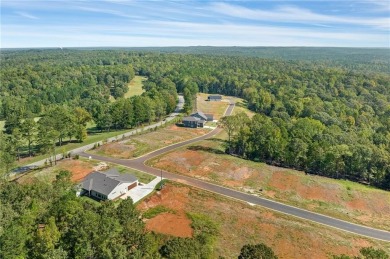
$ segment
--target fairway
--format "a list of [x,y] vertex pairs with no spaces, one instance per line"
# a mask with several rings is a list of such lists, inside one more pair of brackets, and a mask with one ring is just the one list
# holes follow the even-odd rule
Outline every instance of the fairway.
[[135,76],[128,85],[129,89],[127,93],[125,93],[124,97],[127,98],[138,95],[140,95],[145,91],[141,88],[143,87],[143,82],[147,80],[147,77],[139,76]]

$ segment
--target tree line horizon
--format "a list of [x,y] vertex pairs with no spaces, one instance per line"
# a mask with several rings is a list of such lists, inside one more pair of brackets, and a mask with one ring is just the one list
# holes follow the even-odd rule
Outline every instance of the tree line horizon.
[[[41,116],[32,136],[39,136],[39,132],[52,132],[51,137],[59,145],[62,138],[73,137],[81,141],[86,137],[85,123],[93,119],[98,130],[123,129],[154,121],[174,110],[178,93],[183,93],[185,100],[185,112],[190,113],[194,107],[194,97],[198,92],[236,96],[244,99],[248,108],[257,114],[251,119],[237,114],[224,122],[240,126],[232,129],[227,151],[248,159],[294,168],[325,176],[369,183],[386,189],[390,187],[390,77],[386,70],[387,64],[378,55],[358,55],[346,48],[344,56],[332,57],[332,53],[323,52],[324,60],[285,60],[221,53],[215,55],[203,54],[108,50],[46,50],[12,51],[1,53],[2,61],[0,95],[0,118],[6,120],[5,131],[2,137],[2,154],[13,152],[12,159],[17,159],[17,151],[6,144],[21,138],[24,146],[28,142],[26,134],[31,118]],[[144,84],[145,92],[140,96],[124,99],[128,83],[136,75],[149,77]],[[53,141],[33,140],[36,152],[46,152],[45,147],[52,145]],[[115,98],[116,102],[110,102],[110,96]]]

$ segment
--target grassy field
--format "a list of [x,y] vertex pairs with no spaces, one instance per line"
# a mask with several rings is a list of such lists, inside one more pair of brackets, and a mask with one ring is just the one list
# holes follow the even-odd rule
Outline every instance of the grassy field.
[[147,80],[147,77],[139,76],[135,76],[128,85],[129,89],[127,93],[126,92],[124,97],[126,98],[137,95],[141,95],[144,91],[142,88],[143,84],[143,82]]
[[191,237],[193,233],[191,226],[191,218],[187,215],[202,215],[208,218],[218,226],[218,234],[215,241],[212,258],[217,258],[221,256],[225,258],[237,258],[241,247],[246,244],[264,243],[272,248],[279,258],[330,258],[332,254],[340,254],[357,255],[360,247],[374,246],[390,252],[390,243],[369,239],[331,228],[272,211],[258,206],[254,206],[178,183],[168,182],[163,190],[155,193],[138,204],[136,208],[147,214],[146,229],[169,236]]
[[93,150],[88,151],[88,153],[127,159],[130,158],[138,157],[145,154],[160,148],[176,143],[197,137],[206,134],[210,130],[199,128],[195,129],[180,127],[173,125],[167,127],[151,132],[132,137],[123,141],[111,143],[108,143]]
[[200,111],[204,113],[209,113],[214,115],[214,120],[219,120],[224,114],[229,104],[225,96],[222,101],[207,101],[207,98],[209,94],[199,93],[197,95],[197,107],[198,111]]
[[[59,154],[67,153],[69,151],[76,148],[93,143],[99,141],[105,140],[112,137],[122,134],[132,130],[128,129],[126,130],[108,132],[98,133],[89,134],[84,142],[80,143],[71,143],[65,144],[61,147],[57,147],[56,149],[56,153]],[[33,156],[35,157],[21,159],[21,161],[16,163],[16,166],[22,166],[28,164],[47,158],[50,155],[44,154],[46,155]],[[67,141],[67,139],[64,140]]]

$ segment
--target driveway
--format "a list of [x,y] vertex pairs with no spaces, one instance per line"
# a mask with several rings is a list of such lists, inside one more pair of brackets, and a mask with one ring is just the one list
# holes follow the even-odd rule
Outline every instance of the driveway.
[[[363,236],[390,242],[390,232],[359,225],[345,221],[312,212],[302,209],[253,195],[241,192],[228,188],[222,186],[216,185],[197,179],[186,176],[163,171],[163,177],[170,180],[179,182],[198,188],[252,204],[259,205],[275,211],[283,213],[303,219],[309,220],[317,223],[331,227]],[[129,160],[127,159],[118,159],[94,155],[93,159],[119,164],[160,177],[161,170],[145,165],[146,161],[157,156],[176,149],[180,147],[194,143],[214,136],[220,132],[221,128],[217,128],[203,136],[168,146],[150,153],[138,158]],[[230,115],[234,108],[234,104],[228,106],[225,115]],[[84,153],[80,153],[81,156],[87,157],[91,155]]]

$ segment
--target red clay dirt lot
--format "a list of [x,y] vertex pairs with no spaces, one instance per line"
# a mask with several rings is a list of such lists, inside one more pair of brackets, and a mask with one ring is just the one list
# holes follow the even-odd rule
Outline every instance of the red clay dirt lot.
[[390,230],[390,192],[384,191],[348,181],[338,180],[312,175],[306,175],[302,172],[288,169],[271,166],[242,159],[224,154],[219,139],[201,141],[188,147],[184,147],[147,162],[155,167],[175,173],[183,174],[257,195],[327,215],[376,228]]
[[55,180],[56,173],[60,170],[69,170],[72,174],[71,180],[74,182],[79,182],[87,175],[94,170],[94,163],[88,161],[68,159],[58,161],[56,166],[52,167],[48,167],[44,169],[38,171],[34,171],[25,175],[16,180],[20,183],[31,183],[36,180],[40,180],[51,181]]
[[339,254],[358,255],[360,247],[374,246],[390,252],[390,243],[367,239],[362,237],[282,214],[257,206],[253,206],[204,191],[177,183],[168,182],[163,190],[144,200],[138,206],[139,210],[144,211],[160,205],[174,210],[176,214],[160,214],[145,222],[148,230],[173,236],[188,237],[192,236],[191,223],[184,213],[200,213],[206,215],[219,225],[219,234],[215,243],[213,259],[219,256],[236,259],[243,244],[263,242],[271,247],[280,258],[328,258],[333,254]]
[[176,143],[180,142],[200,136],[205,134],[209,132],[209,129],[200,128],[194,129],[179,127],[175,125],[171,125],[166,128],[160,129],[156,131],[132,137],[123,141],[105,144],[93,150],[88,151],[89,153],[96,154],[118,158],[124,159],[128,159],[140,156],[147,153],[160,148]]
[[193,229],[191,227],[191,220],[185,215],[185,208],[189,201],[189,196],[190,188],[186,187],[177,188],[172,185],[167,185],[162,190],[157,192],[152,196],[142,201],[137,207],[142,211],[146,211],[159,205],[163,205],[176,213],[172,213],[166,212],[158,215],[151,219],[146,220],[146,228],[151,231],[168,235],[182,237],[192,237],[193,233]]

